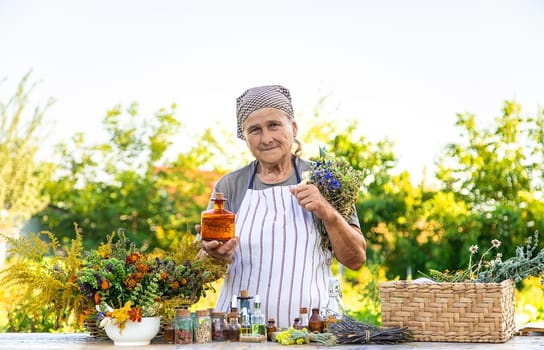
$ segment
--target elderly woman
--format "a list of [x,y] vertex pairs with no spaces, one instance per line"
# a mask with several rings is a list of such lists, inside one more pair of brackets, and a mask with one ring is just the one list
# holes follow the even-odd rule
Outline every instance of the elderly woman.
[[[321,308],[327,304],[327,283],[332,276],[331,267],[332,256],[349,269],[359,269],[366,261],[366,241],[360,230],[356,212],[347,222],[321,194],[315,185],[300,184],[302,172],[309,170],[309,161],[299,158],[300,144],[296,139],[298,126],[295,120],[289,91],[281,85],[251,87],[237,99],[237,136],[246,142],[249,149],[255,158],[249,165],[223,176],[216,184],[212,199],[217,191],[224,193],[227,199],[225,208],[236,213],[236,237],[227,242],[209,241],[203,242],[203,249],[211,256],[231,262],[217,302],[216,310],[228,311],[232,295],[238,295],[240,290],[248,290],[250,295],[260,295],[263,313],[268,317],[276,319],[278,327],[289,327],[299,314],[300,307]],[[324,251],[311,214],[321,218],[329,235],[332,251]],[[298,148],[293,152],[294,144]]]

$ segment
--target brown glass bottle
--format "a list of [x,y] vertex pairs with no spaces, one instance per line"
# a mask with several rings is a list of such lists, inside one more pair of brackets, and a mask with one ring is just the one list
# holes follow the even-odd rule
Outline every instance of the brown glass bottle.
[[312,312],[311,316],[309,320],[309,329],[311,332],[315,332],[322,333],[324,329],[324,321],[322,317],[319,312],[319,308],[312,308]]
[[235,233],[235,229],[234,225],[235,221],[235,214],[232,212],[224,209],[224,204],[227,199],[225,198],[223,193],[217,192],[212,200],[214,201],[214,208],[203,212],[201,216],[201,236],[203,240],[208,240],[227,241],[234,237]]
[[267,339],[268,341],[272,341],[272,337],[273,333],[277,331],[277,328],[275,324],[275,320],[274,318],[270,318],[269,317],[266,331],[267,335]]
[[163,338],[165,343],[169,344],[173,344],[174,342],[174,336],[175,332],[174,331],[174,327],[172,322],[167,322],[169,323],[165,326]]

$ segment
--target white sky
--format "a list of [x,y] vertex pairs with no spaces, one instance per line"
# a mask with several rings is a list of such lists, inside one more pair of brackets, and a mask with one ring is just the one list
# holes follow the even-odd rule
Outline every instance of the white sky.
[[46,116],[57,124],[51,143],[66,139],[76,131],[94,132],[108,109],[119,103],[126,106],[134,100],[149,114],[176,101],[179,106],[178,118],[187,126],[198,128],[214,125],[231,130],[235,139],[235,99],[248,87],[267,84],[282,84],[291,90],[296,115],[310,114],[319,97],[330,94],[339,107],[338,118],[358,118],[362,135],[373,141],[387,137],[395,141],[401,169],[408,169],[414,179],[419,179],[424,165],[433,170],[433,160],[445,144],[455,140],[458,133],[454,126],[456,112],[473,112],[483,124],[499,116],[504,100],[512,99],[522,104],[524,113],[533,114],[544,105],[544,1],[534,0],[489,1],[467,0],[438,1],[296,0],[261,1],[253,0],[145,1],[125,0],[63,1],[0,0],[0,78],[8,78],[0,87],[0,99],[6,101],[23,75],[33,69],[32,79],[41,81],[33,95],[36,102],[44,102],[48,96],[58,100]]

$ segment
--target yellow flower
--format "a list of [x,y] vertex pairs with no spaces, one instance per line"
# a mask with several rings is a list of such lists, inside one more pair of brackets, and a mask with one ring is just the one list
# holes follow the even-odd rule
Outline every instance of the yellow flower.
[[109,244],[101,243],[97,250],[98,254],[99,254],[105,258],[108,258],[111,252],[111,248]]
[[111,312],[111,317],[115,320],[115,324],[119,325],[120,329],[124,329],[126,321],[129,320],[130,316],[129,312],[131,309],[131,302],[127,301],[123,307],[116,309]]

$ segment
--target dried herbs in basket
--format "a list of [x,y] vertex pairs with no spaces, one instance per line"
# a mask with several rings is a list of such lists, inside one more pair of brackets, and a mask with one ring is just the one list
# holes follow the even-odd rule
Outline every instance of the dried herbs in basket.
[[470,254],[468,266],[465,270],[459,269],[452,271],[449,270],[441,271],[431,269],[428,274],[421,272],[422,275],[436,282],[461,282],[468,281],[482,283],[498,283],[510,279],[519,282],[531,276],[541,278],[544,282],[544,247],[539,250],[539,234],[537,230],[532,237],[528,237],[525,247],[517,246],[515,256],[503,259],[502,253],[497,253],[493,259],[487,259],[492,250],[498,250],[501,244],[501,240],[493,239],[489,248],[482,253],[481,257],[474,262],[473,258],[478,252],[479,247],[473,244],[469,249]]

